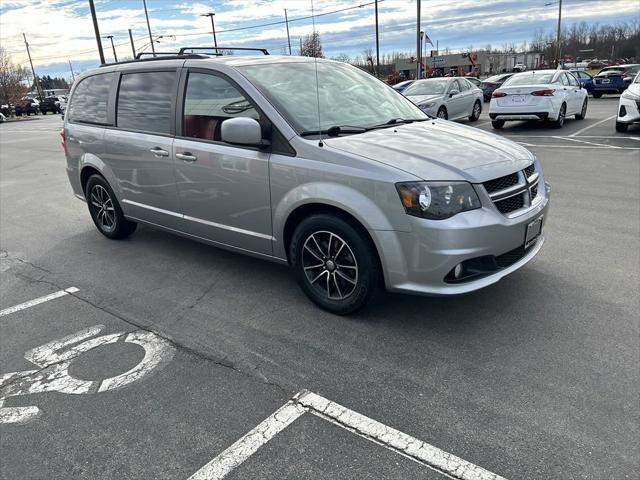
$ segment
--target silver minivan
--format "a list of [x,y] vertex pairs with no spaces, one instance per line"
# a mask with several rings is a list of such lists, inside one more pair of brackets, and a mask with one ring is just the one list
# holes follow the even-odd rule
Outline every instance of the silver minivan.
[[542,248],[549,194],[538,159],[524,147],[494,134],[429,116],[396,91],[358,68],[334,61],[288,56],[220,56],[185,54],[112,64],[84,73],[73,85],[62,134],[69,179],[76,196],[86,201],[95,226],[106,238],[127,238],[142,223],[237,252],[290,265],[303,291],[320,307],[338,314],[354,313],[381,290],[431,295],[463,294],[492,284],[529,262]]

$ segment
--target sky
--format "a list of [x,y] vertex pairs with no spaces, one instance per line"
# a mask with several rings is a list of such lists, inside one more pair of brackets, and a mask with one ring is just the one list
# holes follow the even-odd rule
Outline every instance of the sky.
[[[293,54],[299,49],[299,39],[313,32],[311,16],[311,0],[213,0],[205,1],[147,0],[151,28],[157,51],[173,51],[182,46],[207,46],[213,44],[210,19],[200,14],[215,11],[215,27],[219,46],[247,46],[267,48],[272,54],[289,53],[284,22],[284,12],[287,8]],[[99,62],[95,37],[88,0],[0,0],[0,43],[10,54],[14,62],[29,67],[28,59],[22,35],[26,33],[37,75],[71,77],[69,60],[75,73],[98,66]],[[463,50],[472,45],[478,48],[488,44],[498,47],[507,43],[520,44],[531,39],[536,28],[553,33],[557,23],[558,4],[552,0],[422,0],[422,28],[435,44],[438,39],[440,49]],[[320,35],[325,57],[334,57],[344,53],[353,58],[369,48],[375,49],[375,14],[373,0],[313,0],[316,29]],[[150,42],[146,24],[142,0],[95,0],[101,36],[113,35],[119,60],[132,55],[127,29],[131,28],[137,50],[150,51]],[[416,0],[379,0],[379,29],[381,53],[396,51],[415,52]],[[611,24],[626,21],[640,21],[640,0],[563,0],[562,18],[565,26],[582,20],[588,23]],[[107,63],[114,60],[110,40],[102,39]]]

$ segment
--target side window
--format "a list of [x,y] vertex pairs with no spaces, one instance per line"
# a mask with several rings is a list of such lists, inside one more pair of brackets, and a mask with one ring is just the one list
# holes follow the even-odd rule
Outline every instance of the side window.
[[147,72],[123,74],[121,78],[117,104],[116,124],[119,128],[144,131],[152,133],[169,134],[171,130],[173,97],[175,90],[175,81],[176,75],[174,71],[164,71],[160,72]]
[[71,122],[85,123],[99,125],[107,125],[107,102],[110,89],[115,73],[106,73],[87,77],[80,81],[75,89],[68,108],[68,117]]
[[575,77],[572,74],[568,73],[570,74],[566,74],[569,84],[569,85],[574,86],[579,86],[579,84]]
[[221,141],[221,124],[226,119],[234,117],[248,117],[260,121],[260,115],[251,102],[232,84],[224,78],[211,74],[192,72],[188,75],[183,116],[183,135],[192,138],[197,138],[215,141]]

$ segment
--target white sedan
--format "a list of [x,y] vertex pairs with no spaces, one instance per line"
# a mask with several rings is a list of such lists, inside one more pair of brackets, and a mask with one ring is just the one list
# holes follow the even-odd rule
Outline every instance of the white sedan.
[[621,132],[626,132],[630,124],[636,123],[640,123],[640,73],[638,73],[633,81],[627,89],[621,94],[618,109],[618,115],[616,121],[616,131]]
[[581,120],[585,118],[587,110],[587,92],[571,73],[561,70],[540,70],[517,73],[504,82],[502,86],[493,92],[488,113],[494,128],[501,129],[506,121],[523,120],[541,120],[550,122],[553,126],[559,128],[564,125],[566,117],[574,115],[576,119]]
[[420,80],[414,82],[402,92],[405,96],[430,116],[444,119],[453,120],[467,117],[471,121],[476,121],[480,117],[483,101],[483,92],[464,77],[443,77]]

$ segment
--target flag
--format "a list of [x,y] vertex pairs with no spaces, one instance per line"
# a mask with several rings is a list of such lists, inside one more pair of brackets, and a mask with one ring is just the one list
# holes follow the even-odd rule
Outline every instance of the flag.
[[424,32],[425,42],[425,46],[427,42],[433,46],[434,46],[434,45],[426,32]]

